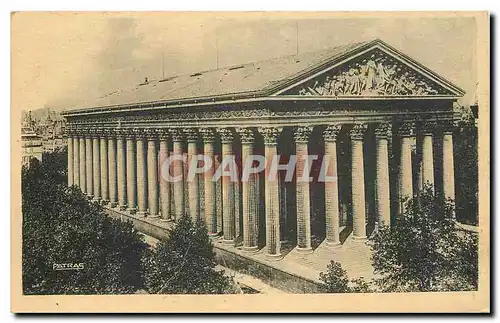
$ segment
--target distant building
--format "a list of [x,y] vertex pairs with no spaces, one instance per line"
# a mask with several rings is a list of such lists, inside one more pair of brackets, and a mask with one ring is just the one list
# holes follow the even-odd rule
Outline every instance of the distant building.
[[22,164],[28,164],[34,157],[42,163],[43,149],[42,140],[31,128],[27,127],[23,127],[21,135],[22,149]]

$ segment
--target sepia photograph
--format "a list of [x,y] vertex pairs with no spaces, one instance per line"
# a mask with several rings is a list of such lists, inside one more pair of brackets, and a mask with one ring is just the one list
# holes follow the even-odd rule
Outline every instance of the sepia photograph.
[[12,312],[341,312],[455,312],[486,313],[490,311],[489,28],[488,12],[336,12],[15,12],[11,14],[12,113],[11,308]]

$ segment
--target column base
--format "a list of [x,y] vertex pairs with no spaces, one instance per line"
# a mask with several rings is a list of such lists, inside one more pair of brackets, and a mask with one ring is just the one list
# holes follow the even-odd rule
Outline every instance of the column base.
[[125,205],[119,205],[118,207],[119,211],[126,211],[127,210],[127,206]]
[[229,240],[225,239],[223,239],[222,242],[223,244],[230,245],[234,245],[234,239]]
[[128,208],[125,210],[131,214],[136,214],[137,211],[136,208]]
[[339,242],[341,241],[334,242],[326,241],[326,245],[331,248],[339,248],[343,245]]
[[160,217],[160,221],[163,222],[171,222],[174,220],[171,218],[167,219],[161,218]]
[[243,245],[242,250],[248,253],[255,253],[259,251],[259,250],[258,246],[244,246]]
[[109,204],[109,200],[104,199],[102,200],[101,201],[102,205],[108,205]]
[[94,197],[93,199],[92,197],[92,202],[95,202],[101,204],[101,198],[98,198]]
[[209,237],[214,238],[218,237],[219,233],[217,232],[209,232],[208,235]]
[[281,253],[275,254],[271,254],[267,253],[265,256],[266,259],[269,260],[274,261],[278,261],[283,259],[283,255]]
[[148,217],[149,218],[159,218],[160,217],[159,214],[154,215],[153,213],[153,215],[149,214]]
[[296,248],[297,252],[301,253],[302,254],[309,254],[313,253],[313,251],[312,247],[304,247],[306,248],[299,247],[297,246]]
[[146,217],[147,212],[145,211],[137,211],[136,214],[136,216],[141,217]]
[[109,205],[112,209],[113,208],[117,207],[117,202],[110,202]]
[[361,242],[367,241],[367,236],[357,236],[353,235],[352,238],[354,240]]
[[90,200],[92,200],[94,196],[92,195],[88,195],[87,193],[87,198]]

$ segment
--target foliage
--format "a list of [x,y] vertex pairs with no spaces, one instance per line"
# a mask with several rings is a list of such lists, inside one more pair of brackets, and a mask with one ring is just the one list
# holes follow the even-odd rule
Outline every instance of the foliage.
[[150,250],[144,258],[144,278],[147,291],[154,294],[211,294],[234,293],[235,289],[232,280],[220,271],[215,270],[215,254],[204,224],[200,220],[194,225],[189,217],[182,217],[170,233],[167,239],[159,242],[154,249]]
[[381,290],[394,292],[468,290],[477,289],[477,249],[474,245],[475,237],[468,236],[472,233],[459,232],[452,218],[452,203],[434,195],[430,188],[426,187],[417,197],[408,200],[403,213],[402,212],[390,227],[381,227],[372,239],[372,261],[377,285]]
[[464,115],[462,120],[458,122],[457,131],[454,136],[455,150],[455,166],[456,200],[456,216],[459,221],[467,224],[478,225],[478,169],[477,130],[474,118],[470,115]]
[[[131,293],[142,287],[141,268],[141,258],[146,246],[141,235],[130,224],[109,218],[104,213],[101,206],[95,203],[90,203],[85,195],[75,186],[68,188],[65,183],[65,173],[61,171],[66,168],[61,156],[65,152],[58,151],[44,156],[44,163],[39,163],[36,159],[32,160],[29,167],[23,167],[22,174],[23,252],[22,258],[23,268],[23,289],[25,294],[80,294]],[[83,263],[85,269],[58,271],[53,269],[54,264]]]
[[326,293],[368,293],[372,291],[370,286],[367,282],[360,278],[354,279],[350,281],[347,275],[347,273],[342,267],[340,263],[332,260],[328,266],[326,273],[322,272],[320,274],[320,280],[322,281],[321,290]]

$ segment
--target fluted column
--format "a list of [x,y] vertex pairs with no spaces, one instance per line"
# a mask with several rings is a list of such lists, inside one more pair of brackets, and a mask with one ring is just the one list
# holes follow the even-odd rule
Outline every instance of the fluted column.
[[92,157],[93,181],[92,179],[93,185],[93,199],[96,201],[100,201],[101,197],[101,185],[100,181],[101,177],[100,169],[101,171],[100,160],[100,136],[97,128],[92,135]]
[[366,239],[366,221],[365,198],[364,171],[363,142],[364,135],[367,128],[367,124],[359,123],[354,125],[350,132],[352,148],[352,167],[351,171],[352,175],[352,202],[353,224],[353,239]]
[[455,200],[455,192],[454,169],[453,140],[453,121],[442,122],[443,132],[443,190],[444,198],[447,199]]
[[[108,151],[107,158],[108,158],[107,162],[108,168],[108,185],[109,195],[110,207],[116,207],[118,204],[118,196],[117,191],[118,193],[117,180],[117,151],[116,146],[115,131],[108,131],[107,134],[108,141],[107,145]],[[123,137],[122,139],[122,148],[123,146]]]
[[401,124],[399,130],[399,134],[401,138],[401,155],[400,162],[399,185],[400,210],[403,211],[405,206],[402,201],[407,198],[412,198],[413,196],[412,162],[412,155],[411,146],[412,136],[414,136],[414,122],[406,122]]
[[80,175],[79,175],[81,191],[86,194],[87,192],[86,177],[87,179],[86,170],[86,141],[85,137],[87,136],[87,131],[83,129],[80,133],[79,140],[79,149],[80,151],[79,156],[80,158],[79,163],[80,161],[79,167]]
[[295,130],[294,137],[296,144],[296,187],[297,209],[297,251],[307,253],[312,252],[311,241],[310,206],[310,201],[309,178],[308,173],[310,169],[308,165],[308,143],[309,137],[312,131],[312,127],[303,126],[305,127],[299,127]]
[[205,220],[209,236],[215,236],[218,234],[217,225],[216,202],[216,184],[213,179],[215,168],[214,147],[215,135],[213,129],[208,128],[202,129],[204,148],[204,156],[212,161],[210,168],[204,172],[204,184],[205,208]]
[[126,176],[127,190],[126,194],[127,198],[127,209],[131,214],[135,214],[137,210],[137,189],[136,166],[136,150],[135,133],[130,128],[126,135]]
[[[258,215],[257,202],[258,198],[256,189],[257,183],[257,174],[248,174],[248,179],[245,178],[242,182],[242,195],[243,217],[243,250],[250,252],[258,251]],[[238,130],[241,139],[242,149],[242,161],[243,169],[252,167],[253,165],[246,162],[248,157],[254,155],[254,146],[255,138],[253,130],[250,128],[242,128]]]
[[157,137],[158,135],[155,129],[147,129],[147,185],[148,189],[147,193],[148,201],[148,217],[153,218],[159,216],[159,205],[158,182],[158,164],[157,141]]
[[92,199],[94,195],[93,186],[93,142],[92,144],[93,129],[92,129],[90,130],[89,130],[87,135],[85,139],[85,153],[86,161],[85,165],[86,179],[86,190],[87,196],[91,199]]
[[137,128],[134,129],[136,136],[136,158],[137,174],[136,172],[137,180],[137,216],[145,216],[147,211],[147,178],[145,141],[145,130]]
[[264,139],[264,146],[266,163],[265,174],[265,196],[266,240],[266,257],[272,260],[281,258],[280,225],[280,214],[279,191],[279,180],[277,175],[269,179],[271,161],[274,159],[277,154],[277,143],[278,137],[282,129],[280,128],[272,128],[259,128],[259,131],[262,135]]
[[179,159],[173,161],[173,177],[180,177],[180,180],[175,181],[173,185],[174,202],[175,212],[175,216],[176,220],[180,218],[185,215],[184,187],[184,164],[182,160],[183,152],[183,145],[184,135],[182,129],[173,129],[171,135],[172,133],[173,147],[173,156]]
[[100,171],[101,197],[103,205],[109,203],[109,193],[108,158],[108,144],[107,140],[108,130],[103,130],[99,132],[100,138]]
[[[191,218],[194,224],[200,217],[199,190],[199,175],[194,173],[194,178],[187,181],[188,187],[189,211]],[[188,128],[184,130],[186,136],[187,142],[187,163],[188,171],[191,166],[192,159],[195,159],[197,154],[197,146],[198,134],[195,128]]]
[[159,129],[158,133],[160,141],[160,146],[159,159],[160,163],[159,167],[161,171],[159,180],[160,184],[161,220],[164,221],[172,221],[172,215],[170,193],[170,182],[165,172],[170,172],[170,167],[164,169],[161,167],[166,167],[164,163],[166,163],[169,157],[168,142],[170,135],[167,129]]
[[375,131],[376,143],[376,204],[377,220],[380,225],[390,226],[390,192],[389,169],[389,162],[388,143],[391,133],[391,123],[380,123]]
[[81,188],[80,183],[80,158],[79,137],[79,131],[75,130],[73,134],[73,150],[74,154],[73,161],[73,184]]
[[[230,244],[234,243],[235,235],[235,218],[233,185],[230,176],[224,175],[222,177],[222,190],[223,212],[223,243]],[[222,145],[222,159],[229,158],[234,158],[233,149],[233,145],[234,135],[232,130],[228,128],[219,129]]]
[[73,132],[68,126],[67,131],[67,148],[68,146],[67,153],[67,159],[68,157],[67,166],[67,182],[69,188],[73,185],[73,175],[74,177],[73,170],[73,161],[74,157],[73,148]]
[[331,246],[340,246],[340,230],[339,228],[340,224],[339,195],[337,165],[337,138],[342,125],[336,124],[328,126],[324,132],[325,148],[325,158],[328,158],[328,164],[327,175],[336,179],[333,181],[325,181],[325,209],[326,231],[326,243]]
[[[116,139],[117,161],[117,192],[118,204],[119,210],[124,211],[127,207],[127,195],[128,187],[127,180],[128,176],[127,165],[127,148],[130,148],[131,152],[134,153],[132,137],[130,147],[125,147],[130,145],[128,145],[128,139],[126,145],[126,139],[128,135],[128,130],[116,129]],[[129,176],[135,178],[135,173]],[[131,207],[135,209],[135,204]],[[132,166],[133,171],[135,168],[135,163],[133,168]],[[131,155],[135,157],[135,154]]]
[[434,192],[435,185],[434,174],[434,169],[433,146],[433,134],[437,127],[437,122],[427,122],[423,125],[422,132],[423,137],[422,144],[422,185],[429,185]]

